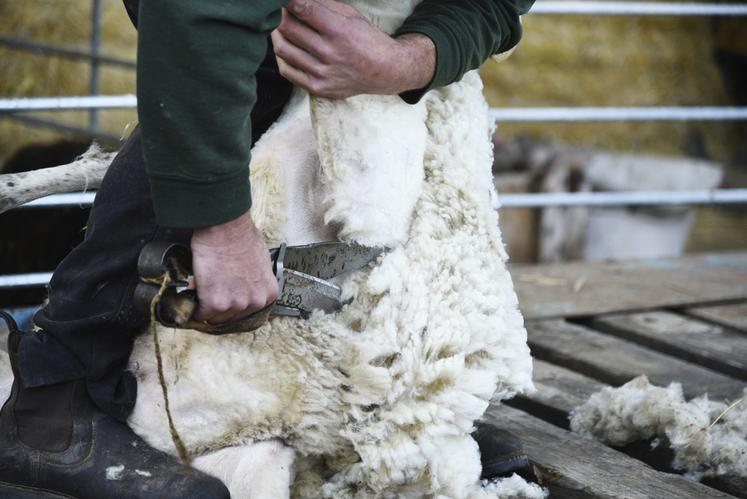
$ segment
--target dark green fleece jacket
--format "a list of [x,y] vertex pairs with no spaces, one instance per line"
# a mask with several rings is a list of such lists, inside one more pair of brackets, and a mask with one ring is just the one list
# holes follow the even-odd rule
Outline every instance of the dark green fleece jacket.
[[[195,228],[225,223],[245,213],[251,205],[248,165],[250,157],[251,133],[250,112],[256,100],[255,74],[266,53],[268,35],[280,22],[280,9],[288,0],[140,0],[137,85],[138,107],[147,172],[150,179],[157,221],[161,226]],[[491,55],[508,50],[517,44],[521,36],[519,16],[527,12],[534,0],[424,0],[396,33],[421,33],[433,39],[437,50],[435,76],[427,88],[402,94],[407,102],[416,102],[427,90],[455,82],[466,72],[477,67]]]

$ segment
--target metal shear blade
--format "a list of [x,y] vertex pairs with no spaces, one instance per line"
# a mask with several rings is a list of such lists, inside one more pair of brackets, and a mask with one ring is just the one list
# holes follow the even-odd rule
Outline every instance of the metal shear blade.
[[383,252],[384,248],[370,248],[354,244],[331,242],[289,247],[284,244],[270,251],[279,288],[279,298],[275,303],[242,320],[227,324],[215,325],[195,321],[191,318],[197,306],[197,295],[194,290],[185,290],[188,277],[192,272],[191,252],[186,246],[162,241],[155,241],[145,246],[141,252],[138,264],[138,270],[141,280],[135,292],[135,303],[139,310],[147,312],[160,287],[156,282],[167,272],[171,281],[156,307],[156,319],[166,326],[195,329],[212,334],[225,334],[253,330],[262,325],[273,315],[307,318],[315,309],[329,313],[337,311],[344,305],[341,299],[341,288],[326,280],[364,267]]

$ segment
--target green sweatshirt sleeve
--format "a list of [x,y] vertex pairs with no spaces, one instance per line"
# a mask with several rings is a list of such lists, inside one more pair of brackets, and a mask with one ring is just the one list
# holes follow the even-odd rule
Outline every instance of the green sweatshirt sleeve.
[[288,0],[141,0],[139,5],[137,90],[139,115],[147,174],[150,180],[156,218],[159,225],[171,227],[201,227],[225,223],[245,213],[251,205],[248,171],[251,131],[250,112],[256,100],[255,73],[266,52],[266,39],[280,21],[280,8]]
[[458,81],[467,71],[477,68],[492,55],[510,50],[521,40],[522,29],[519,17],[528,12],[535,0],[424,0],[396,32],[395,36],[410,33],[418,33],[428,36],[436,45],[436,67],[434,77],[427,87],[401,94],[402,98],[409,103],[416,103],[427,91]]

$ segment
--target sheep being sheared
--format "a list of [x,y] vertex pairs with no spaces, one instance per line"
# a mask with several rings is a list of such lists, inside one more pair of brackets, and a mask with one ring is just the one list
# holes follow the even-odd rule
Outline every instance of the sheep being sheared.
[[[289,483],[296,497],[495,497],[510,490],[519,495],[518,476],[507,486],[480,487],[480,453],[469,432],[491,402],[531,389],[531,358],[498,227],[497,200],[492,181],[491,123],[477,72],[470,72],[461,81],[429,93],[419,104],[410,106],[396,96],[360,96],[338,101],[310,98],[299,90],[278,121],[255,145],[252,161],[253,220],[271,243],[298,244],[337,238],[391,249],[373,265],[347,278],[341,285],[352,302],[335,315],[316,313],[307,320],[277,318],[254,332],[216,337],[193,331],[158,328],[173,419],[198,468],[224,479],[235,497],[281,497],[288,494]],[[128,424],[154,447],[174,453],[159,386],[152,337],[146,334],[137,340],[130,365],[138,380],[138,400]],[[371,0],[350,3],[391,33],[417,1]],[[523,494],[541,497],[539,488],[527,487]]]
[[[489,493],[479,488],[480,462],[477,446],[469,435],[474,420],[480,417],[493,397],[500,399],[531,387],[531,360],[498,229],[491,179],[490,123],[478,76],[472,72],[461,82],[433,92],[414,108],[389,97],[349,98],[343,105],[360,124],[353,128],[333,128],[340,118],[326,119],[344,103],[317,102],[313,106],[321,168],[288,169],[300,158],[316,158],[306,99],[297,95],[282,118],[257,144],[251,169],[254,192],[253,218],[271,241],[308,242],[333,236],[392,248],[370,271],[351,276],[342,288],[354,301],[336,315],[314,314],[309,320],[277,319],[254,333],[214,337],[195,332],[164,330],[159,332],[174,422],[190,450],[195,454],[278,438],[294,449],[297,463],[294,491],[298,496],[361,497],[378,495],[471,497]],[[174,451],[163,413],[153,409],[163,405],[150,338],[140,337],[130,360],[139,383],[138,402],[129,424],[156,448]],[[295,230],[294,210],[327,223],[304,226],[300,236]],[[210,456],[196,460],[196,465],[211,472]],[[381,137],[394,145],[374,147],[369,143]],[[337,138],[333,147],[326,147],[327,136]],[[323,210],[303,209],[304,201]],[[383,218],[377,207],[394,212]],[[309,150],[299,147],[305,135]]]

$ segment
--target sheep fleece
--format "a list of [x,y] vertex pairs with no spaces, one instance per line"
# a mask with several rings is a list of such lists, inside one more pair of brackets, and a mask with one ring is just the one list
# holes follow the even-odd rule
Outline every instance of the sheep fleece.
[[[355,198],[328,196],[323,207],[342,238],[391,245],[392,249],[367,270],[356,273],[343,283],[344,293],[354,300],[336,315],[315,314],[308,320],[277,318],[252,333],[214,337],[194,332],[161,328],[159,332],[171,407],[177,429],[191,451],[198,454],[226,447],[279,438],[294,448],[297,456],[294,496],[344,497],[442,495],[448,497],[479,497],[490,493],[477,485],[481,466],[476,445],[469,435],[473,425],[491,402],[532,388],[530,354],[498,227],[497,199],[492,182],[491,123],[478,74],[471,72],[459,83],[429,93],[419,107],[391,101],[392,112],[419,113],[424,119],[422,158],[410,149],[392,161],[416,160],[410,180],[402,180],[403,187],[372,185],[372,193],[356,192],[368,206],[409,208],[405,217],[382,218],[372,209],[355,210]],[[253,160],[254,216],[271,241],[284,236],[285,211],[283,168],[263,168],[276,155],[295,148],[284,140],[290,119],[302,124],[308,99],[296,98],[276,125],[258,142]],[[130,361],[139,383],[138,402],[128,423],[156,448],[175,452],[167,427],[150,335],[139,337]],[[381,156],[382,149],[361,146],[377,138],[346,128],[332,130],[337,120],[329,120],[325,133],[348,138],[330,149],[319,143],[318,175],[323,192],[340,192],[340,183],[358,183],[356,168],[366,168],[366,160],[347,161],[351,150]]]
[[[469,433],[490,402],[532,389],[530,354],[498,227],[497,197],[492,180],[491,122],[478,73],[470,72],[461,81],[429,93],[418,105],[408,105],[395,96],[360,96],[338,101],[310,98],[298,90],[282,116],[254,147],[251,167],[254,221],[270,242],[308,243],[332,238],[391,248],[376,263],[344,280],[343,291],[353,301],[336,315],[315,314],[308,320],[277,318],[252,333],[215,337],[194,332],[158,329],[174,423],[190,451],[198,455],[258,442],[283,442],[295,452],[293,491],[294,497],[497,497],[513,487],[481,487],[479,452]],[[139,383],[138,401],[128,423],[152,445],[173,453],[149,334],[138,338],[130,363]],[[383,29],[391,33],[417,2],[350,1]],[[539,489],[526,488],[526,495],[543,495]],[[272,443],[266,453],[279,452]]]

